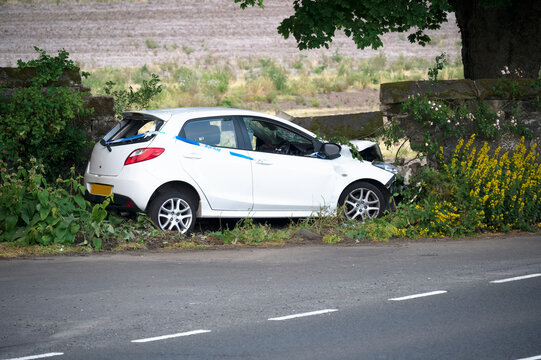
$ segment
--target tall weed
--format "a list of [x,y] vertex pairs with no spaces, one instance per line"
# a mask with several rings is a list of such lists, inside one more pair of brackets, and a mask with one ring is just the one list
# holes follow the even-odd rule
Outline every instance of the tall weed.
[[451,161],[442,164],[441,170],[428,170],[416,176],[422,188],[410,193],[410,198],[416,201],[410,205],[401,205],[396,215],[408,220],[396,232],[403,236],[462,236],[487,231],[491,232],[515,229],[532,230],[531,225],[541,221],[541,166],[535,143],[529,150],[524,144],[524,137],[511,154],[507,153],[501,154],[499,147],[492,152],[486,142],[480,149],[472,147],[474,136],[467,142],[460,141],[455,150]]

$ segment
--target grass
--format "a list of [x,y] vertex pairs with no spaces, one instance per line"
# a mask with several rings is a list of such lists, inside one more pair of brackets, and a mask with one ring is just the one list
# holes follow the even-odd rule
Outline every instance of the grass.
[[[192,106],[224,106],[256,109],[259,102],[274,104],[278,99],[303,99],[301,103],[314,107],[325,107],[313,96],[317,94],[369,88],[377,89],[381,83],[398,81],[427,79],[427,71],[431,64],[427,59],[399,57],[391,62],[381,55],[368,59],[354,59],[342,56],[337,53],[332,56],[323,56],[316,61],[301,55],[286,64],[281,64],[269,59],[242,58],[220,65],[210,59],[188,67],[181,64],[169,63],[146,65],[139,68],[105,68],[90,70],[91,76],[83,81],[84,85],[89,86],[94,94],[102,93],[107,81],[114,81],[119,89],[131,86],[136,90],[144,80],[149,79],[151,73],[156,73],[160,78],[165,89],[150,106],[154,108],[185,107]],[[455,61],[442,70],[439,75],[439,79],[455,79],[464,77],[460,61]],[[153,40],[147,38],[146,47],[152,49],[158,46]],[[193,49],[183,48],[184,52],[189,53]]]
[[0,243],[0,258],[15,258],[29,256],[44,256],[68,254],[83,254],[92,252],[91,247],[81,246],[66,246],[55,244],[47,246],[35,245],[29,246],[25,246],[14,243],[9,243]]
[[156,49],[160,46],[159,45],[155,40],[151,39],[146,39],[145,42],[146,47],[149,49]]
[[[157,232],[153,235],[135,237],[129,240],[121,240],[113,238],[103,240],[104,248],[101,252],[115,253],[120,252],[163,251],[187,251],[222,248],[253,247],[281,247],[289,245],[326,245],[330,246],[343,245],[386,243],[393,239],[400,241],[402,236],[399,229],[404,226],[404,219],[393,213],[384,217],[363,223],[356,220],[348,220],[342,215],[333,215],[292,220],[287,224],[282,220],[275,220],[270,224],[261,220],[243,219],[235,223],[230,221],[222,225],[217,229],[212,225],[202,225],[194,234],[187,236],[169,232]],[[0,258],[14,258],[42,256],[52,256],[70,254],[89,254],[95,252],[89,245],[81,245],[63,246],[59,245],[41,246],[37,245],[25,246],[13,243],[0,243]],[[537,232],[541,231],[541,223],[538,223],[531,231]]]
[[[135,237],[128,240],[121,240],[117,238],[103,239],[103,252],[168,251],[191,250],[198,250],[210,248],[247,247],[245,246],[282,247],[289,244],[353,244],[361,242],[388,241],[394,229],[383,222],[378,222],[376,226],[355,221],[348,221],[342,216],[327,216],[323,217],[311,217],[288,222],[275,220],[270,224],[261,220],[243,219],[235,223],[230,221],[218,226],[214,225],[205,225],[190,236],[186,236],[170,232],[166,233],[162,232],[142,237]],[[42,246],[24,246],[11,243],[0,243],[0,258],[16,258],[28,256],[50,256],[54,255],[91,253],[95,251],[88,245],[82,245],[62,246],[58,245]]]

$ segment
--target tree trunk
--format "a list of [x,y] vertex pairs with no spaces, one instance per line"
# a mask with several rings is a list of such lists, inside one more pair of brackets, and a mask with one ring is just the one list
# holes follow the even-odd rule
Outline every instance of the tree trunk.
[[462,57],[465,79],[497,78],[502,76],[502,71],[506,73],[507,77],[518,78],[538,78],[541,65],[541,0],[513,0],[511,5],[501,5],[489,7],[483,7],[478,0],[448,0],[455,10],[457,24],[460,30],[462,39]]

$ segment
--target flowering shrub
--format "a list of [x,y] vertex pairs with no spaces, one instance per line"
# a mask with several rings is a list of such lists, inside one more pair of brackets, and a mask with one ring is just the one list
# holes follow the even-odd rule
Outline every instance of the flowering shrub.
[[440,100],[431,99],[426,95],[410,96],[403,105],[403,109],[424,128],[425,149],[418,149],[427,154],[434,154],[438,152],[441,140],[463,138],[468,133],[475,133],[488,140],[497,138],[504,133],[514,133],[522,135],[530,135],[520,120],[520,115],[516,109],[508,113],[501,110],[494,111],[483,101],[479,101],[474,111],[469,111],[465,105],[455,107]]
[[[412,147],[423,155],[428,155],[431,159],[441,145],[448,144],[448,140],[454,141],[473,134],[478,134],[481,139],[492,140],[498,138],[502,135],[511,133],[530,138],[534,137],[532,131],[522,124],[522,107],[519,100],[529,93],[538,94],[541,84],[541,79],[512,79],[508,76],[522,76],[516,70],[512,72],[507,66],[501,71],[502,76],[498,79],[496,85],[492,87],[492,91],[500,100],[496,109],[492,109],[485,101],[479,100],[475,103],[469,102],[468,106],[460,102],[437,99],[430,89],[424,94],[410,95],[402,105],[402,112],[406,113],[408,117],[419,123],[423,129],[424,142],[420,143],[417,139],[411,142]],[[401,138],[412,136],[401,128],[401,121],[393,116],[379,132],[387,148],[394,144],[398,144]],[[436,86],[438,73],[445,65],[447,61],[445,52],[437,57],[435,67],[428,71],[429,82]],[[541,109],[541,102],[539,94],[532,99],[532,103]]]
[[513,154],[500,154],[499,147],[491,155],[489,146],[485,143],[479,150],[472,146],[475,136],[472,136],[466,144],[460,140],[449,163],[442,163],[441,170],[426,170],[420,175],[421,191],[416,193],[418,201],[413,205],[399,206],[399,216],[403,216],[405,220],[396,232],[401,236],[426,236],[430,237],[467,235],[482,231],[507,231],[513,229],[531,230],[531,225],[541,221],[541,168],[539,156],[535,144],[528,150],[524,144],[524,137],[517,146]]
[[492,157],[488,155],[490,148],[485,144],[475,155],[475,148],[468,154],[467,152],[473,140],[473,135],[469,142],[461,149],[463,141],[458,144],[451,164],[443,169],[449,173],[459,177],[465,183],[461,190],[467,192],[463,196],[470,201],[474,208],[484,212],[484,222],[489,230],[507,230],[513,228],[529,229],[530,224],[541,220],[541,168],[535,143],[529,151],[524,145],[523,137],[512,155],[506,153],[499,156],[500,148],[496,149]]

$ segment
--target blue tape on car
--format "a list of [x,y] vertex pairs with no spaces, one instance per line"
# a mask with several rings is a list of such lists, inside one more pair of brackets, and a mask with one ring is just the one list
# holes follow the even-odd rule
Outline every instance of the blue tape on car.
[[209,149],[219,152],[221,151],[221,148],[220,148],[210,145],[202,143],[201,143],[188,139],[178,136],[175,137],[175,138],[184,142],[194,145],[203,147]]
[[200,146],[200,143],[195,141],[178,136],[175,137],[175,138],[184,142],[195,145]]
[[105,144],[106,146],[109,145],[122,142],[133,140],[140,138],[145,137],[156,134],[164,134],[163,132],[157,131],[151,131],[145,133],[129,137],[125,138],[123,138],[111,141],[106,141]]
[[230,151],[230,153],[233,157],[234,156],[250,160],[254,160],[254,159],[248,156],[237,153]]
[[221,148],[216,147],[211,145],[206,144],[202,144],[202,146],[208,149],[209,149],[219,152],[221,151]]
[[306,155],[303,156],[307,157],[318,158],[324,159],[327,157],[323,155],[322,155],[317,152],[314,153]]

